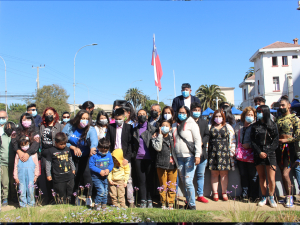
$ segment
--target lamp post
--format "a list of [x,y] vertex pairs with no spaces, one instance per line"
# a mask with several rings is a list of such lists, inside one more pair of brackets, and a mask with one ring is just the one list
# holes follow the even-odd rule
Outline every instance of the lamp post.
[[137,81],[133,81],[130,85],[130,90],[131,88],[132,83],[139,81],[143,81],[141,80],[135,80]]
[[75,84],[80,84],[85,86],[88,90],[88,100],[90,100],[89,90],[88,86],[82,83],[77,83]]
[[0,56],[0,57],[3,61],[5,66],[5,98],[6,112],[7,114],[7,88],[6,73],[6,64],[3,58]]
[[298,1],[298,6],[297,10],[300,10],[300,1]]
[[74,110],[74,118],[75,116],[75,60],[78,52],[83,48],[89,46],[93,46],[98,44],[93,43],[95,44],[92,44],[86,45],[80,48],[76,53],[74,59],[74,84],[73,82],[74,90],[74,106],[73,104]]

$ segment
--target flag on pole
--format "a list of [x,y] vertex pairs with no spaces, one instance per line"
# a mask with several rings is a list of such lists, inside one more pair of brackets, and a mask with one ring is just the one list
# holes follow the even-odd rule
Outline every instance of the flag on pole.
[[163,73],[160,61],[155,44],[155,36],[153,39],[153,45],[152,60],[151,65],[154,66],[155,85],[156,86],[160,89],[158,90],[161,91],[162,87],[161,88],[161,83],[160,81],[163,74]]

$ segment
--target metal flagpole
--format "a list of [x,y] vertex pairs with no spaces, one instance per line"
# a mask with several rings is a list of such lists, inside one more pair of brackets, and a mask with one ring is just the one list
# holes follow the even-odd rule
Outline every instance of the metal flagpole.
[[[153,58],[154,72],[154,76],[156,83],[158,83],[156,70],[155,55],[155,47],[156,49],[155,44],[155,34],[153,34],[153,42],[154,46],[153,53]],[[159,105],[159,94],[158,85],[157,87],[157,101]]]
[[175,82],[175,73],[173,69],[174,81],[174,97],[176,97],[176,93]]

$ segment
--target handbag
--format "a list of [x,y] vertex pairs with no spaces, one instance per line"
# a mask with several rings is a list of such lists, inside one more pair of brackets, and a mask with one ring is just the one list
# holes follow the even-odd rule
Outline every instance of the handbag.
[[188,148],[191,153],[195,156],[195,143],[193,142],[189,142],[181,136],[179,132],[178,131],[178,125],[177,127],[177,133],[182,140],[184,141]]
[[245,162],[254,163],[254,157],[253,150],[251,148],[247,149],[245,149],[242,145],[240,141],[240,131],[239,129],[238,138],[238,146],[236,150],[236,159],[240,161]]

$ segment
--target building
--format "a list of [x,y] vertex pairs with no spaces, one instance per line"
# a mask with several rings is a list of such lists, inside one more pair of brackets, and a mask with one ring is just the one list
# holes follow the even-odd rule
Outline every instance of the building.
[[[287,95],[291,101],[294,97],[293,88],[293,75],[297,72],[298,74],[297,83],[299,81],[298,88],[300,84],[300,60],[299,56],[300,46],[298,42],[297,38],[293,40],[294,44],[290,43],[280,42],[279,41],[257,50],[249,61],[254,63],[254,69],[255,75],[243,81],[239,86],[242,90],[243,100],[242,104],[243,108],[254,105],[253,99],[258,96],[263,96],[266,100],[266,104],[272,107],[279,100],[282,95]],[[296,67],[297,71],[295,71]]]
[[[99,108],[103,109],[106,113],[111,113],[113,108],[113,105],[107,105],[95,104],[95,108],[93,109],[97,109]],[[74,112],[74,106],[73,104],[69,104],[70,111],[71,113]],[[79,106],[82,104],[75,104],[75,111],[78,110],[79,110]]]
[[234,105],[234,89],[236,88],[232,87],[225,87],[219,86],[219,87],[224,94],[226,98],[228,103],[230,103]]

